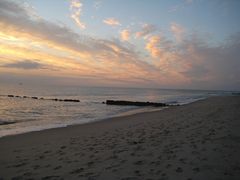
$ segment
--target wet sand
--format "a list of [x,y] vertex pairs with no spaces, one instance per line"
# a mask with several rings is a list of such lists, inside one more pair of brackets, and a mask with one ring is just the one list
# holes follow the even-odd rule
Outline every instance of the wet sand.
[[230,97],[214,97],[186,105],[168,108],[161,111],[144,113],[123,117],[114,118],[90,124],[71,126],[66,128],[62,128],[47,130],[0,138],[0,179],[95,179],[107,180],[109,179],[130,180],[145,180],[149,179],[164,180],[196,180],[209,179],[213,180],[217,179],[238,180],[240,176],[240,96],[232,96]]

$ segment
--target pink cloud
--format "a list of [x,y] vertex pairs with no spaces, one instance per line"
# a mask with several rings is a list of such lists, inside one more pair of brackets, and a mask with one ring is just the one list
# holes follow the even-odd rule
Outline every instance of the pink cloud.
[[130,31],[127,29],[125,29],[120,32],[120,36],[123,41],[128,41],[130,38]]
[[174,36],[177,42],[180,42],[183,38],[185,31],[185,27],[184,29],[182,25],[181,27],[181,25],[174,22],[172,23],[171,24],[170,29]]
[[140,37],[145,38],[149,35],[157,30],[156,26],[151,24],[144,24],[142,27],[141,31],[136,32],[136,38],[142,38]]
[[71,12],[71,17],[77,25],[79,27],[82,29],[85,29],[86,27],[86,25],[81,21],[80,17],[82,12],[82,8],[83,4],[79,1],[81,0],[71,0],[70,8]]
[[108,25],[113,26],[120,26],[121,24],[117,19],[113,18],[106,18],[108,19],[104,19],[103,22]]

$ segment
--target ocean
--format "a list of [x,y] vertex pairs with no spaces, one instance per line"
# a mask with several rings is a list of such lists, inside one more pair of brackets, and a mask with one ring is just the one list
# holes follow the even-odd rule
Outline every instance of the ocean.
[[[188,90],[158,89],[127,88],[107,87],[50,87],[52,86],[44,87],[28,87],[24,85],[16,85],[14,86],[4,86],[0,87],[0,137],[40,130],[60,127],[64,127],[70,125],[88,123],[97,121],[112,117],[128,115],[142,112],[158,110],[162,108],[150,107],[120,106],[103,104],[107,99],[116,100],[142,101],[159,102],[173,104],[185,104],[209,97],[209,96],[226,95],[230,94],[232,92],[218,91]],[[21,96],[37,97],[47,99],[77,99],[81,102],[69,102],[46,100],[27,98],[7,97],[11,94]]]

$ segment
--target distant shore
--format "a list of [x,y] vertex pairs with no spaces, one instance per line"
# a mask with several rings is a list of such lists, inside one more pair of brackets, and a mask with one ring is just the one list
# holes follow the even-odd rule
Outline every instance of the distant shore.
[[125,180],[156,179],[228,179],[228,180],[240,178],[240,161],[239,157],[240,141],[240,96],[227,96],[225,97],[213,97],[182,106],[171,107],[160,111],[140,113],[133,115],[112,118],[107,120],[87,124],[68,126],[70,127],[52,129],[5,137],[0,138],[0,179],[9,179],[13,178],[24,179],[32,178],[41,179],[117,179]]

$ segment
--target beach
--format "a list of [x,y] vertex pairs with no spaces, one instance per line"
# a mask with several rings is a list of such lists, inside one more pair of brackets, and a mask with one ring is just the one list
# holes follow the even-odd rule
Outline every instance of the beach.
[[28,133],[0,138],[0,179],[99,179],[103,180],[110,179],[128,180],[163,179],[169,180],[173,179],[184,180],[217,179],[237,180],[240,176],[240,160],[239,156],[240,144],[240,96],[224,96],[220,97],[212,97],[185,105],[166,108],[160,111],[140,113],[133,115],[112,118],[87,124],[77,125]]

